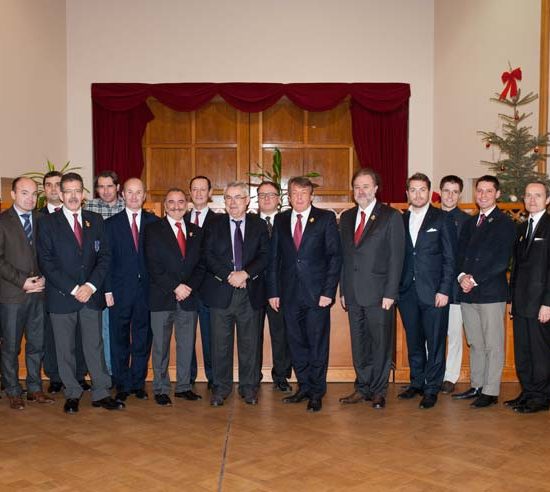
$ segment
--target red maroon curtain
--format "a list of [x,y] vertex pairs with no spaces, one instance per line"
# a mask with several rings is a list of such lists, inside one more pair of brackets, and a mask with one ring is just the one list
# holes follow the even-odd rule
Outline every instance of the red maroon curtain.
[[300,108],[310,111],[325,111],[333,108],[350,95],[353,138],[360,166],[373,168],[381,174],[383,183],[379,198],[384,201],[403,201],[403,193],[407,170],[409,85],[402,83],[302,83],[290,84],[268,83],[195,83],[149,84],[102,83],[92,85],[95,173],[111,169],[119,174],[121,181],[133,176],[140,176],[143,168],[142,139],[147,123],[154,118],[146,103],[147,97],[153,97],[172,109],[178,111],[194,111],[207,103],[218,94],[229,104],[242,112],[261,112],[273,105],[284,95]]

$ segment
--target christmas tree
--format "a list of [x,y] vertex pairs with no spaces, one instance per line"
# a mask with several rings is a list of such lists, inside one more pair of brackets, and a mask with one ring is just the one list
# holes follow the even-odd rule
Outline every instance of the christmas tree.
[[501,135],[494,132],[478,131],[487,148],[494,147],[499,151],[499,158],[495,161],[480,161],[494,171],[500,183],[501,189],[501,201],[515,201],[522,200],[526,184],[537,179],[548,184],[548,176],[538,171],[537,166],[540,161],[548,156],[540,150],[548,145],[548,134],[535,136],[531,134],[531,127],[522,124],[533,112],[525,113],[521,108],[531,103],[537,99],[538,95],[532,92],[522,97],[521,90],[517,86],[517,80],[521,80],[522,75],[520,67],[502,74],[501,80],[505,85],[503,92],[490,99],[511,109],[511,114],[497,114],[502,122]]

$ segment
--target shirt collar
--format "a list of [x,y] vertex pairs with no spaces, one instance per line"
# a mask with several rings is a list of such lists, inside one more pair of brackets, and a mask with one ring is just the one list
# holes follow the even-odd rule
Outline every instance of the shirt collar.
[[417,215],[421,215],[426,213],[430,205],[429,201],[427,204],[419,209],[415,209],[411,204],[409,207],[409,211],[413,214]]
[[21,216],[25,214],[32,216],[32,211],[30,212],[23,211],[18,208],[14,202],[13,207],[14,209],[19,216]]
[[301,215],[303,219],[307,219],[311,211],[311,204],[307,209],[301,212],[296,212],[293,208],[292,212],[292,216],[295,218],[297,217],[298,213],[301,214]]
[[366,217],[369,218],[371,215],[374,208],[376,204],[376,199],[374,199],[364,210],[362,207],[358,206],[358,213],[359,215],[361,211],[365,212]]
[[495,204],[494,206],[487,211],[482,213],[480,209],[480,215],[484,214],[486,218],[487,217],[495,210],[496,206]]

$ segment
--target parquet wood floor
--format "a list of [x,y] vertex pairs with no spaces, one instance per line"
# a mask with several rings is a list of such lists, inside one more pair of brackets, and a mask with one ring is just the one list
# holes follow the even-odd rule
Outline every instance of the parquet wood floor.
[[[471,410],[466,402],[453,401],[443,394],[434,410],[419,410],[418,401],[397,401],[398,385],[390,385],[387,408],[378,412],[365,403],[343,408],[337,398],[351,392],[352,384],[330,384],[323,409],[318,415],[305,412],[305,404],[282,405],[280,393],[272,392],[270,383],[262,386],[259,406],[248,406],[233,394],[222,408],[209,407],[205,384],[197,384],[197,390],[206,398],[199,402],[176,401],[172,408],[161,408],[152,401],[140,401],[130,398],[125,411],[113,412],[92,408],[88,394],[83,397],[80,414],[70,416],[64,415],[62,396],[51,406],[28,405],[24,411],[10,411],[5,396],[0,402],[0,491],[218,491],[331,491],[400,490],[407,491],[550,490],[550,445],[549,412],[520,416],[500,404],[489,409]],[[516,396],[518,384],[504,384],[500,401]]]

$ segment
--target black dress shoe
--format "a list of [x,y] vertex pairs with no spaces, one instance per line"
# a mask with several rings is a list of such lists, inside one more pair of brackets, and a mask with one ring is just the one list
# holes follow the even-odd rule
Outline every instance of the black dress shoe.
[[531,402],[527,401],[527,402],[521,405],[514,406],[514,411],[524,414],[536,413],[542,411],[549,411],[549,404],[543,404],[535,402]]
[[419,408],[424,409],[428,409],[434,407],[437,401],[437,395],[435,394],[425,394],[422,399],[419,405]]
[[498,401],[498,396],[486,395],[482,393],[481,393],[476,400],[469,405],[473,408],[481,408],[488,407],[497,403]]
[[380,395],[374,395],[372,399],[372,407],[375,409],[382,409],[384,408],[386,403],[385,398],[384,396]]
[[207,390],[213,390],[214,384],[212,381],[208,381],[207,386]]
[[422,390],[418,388],[408,387],[406,390],[398,394],[398,398],[401,399],[411,399],[415,397],[417,395],[422,395],[423,391]]
[[131,393],[138,399],[144,400],[148,400],[148,396],[147,392],[143,389],[138,389],[136,390],[132,390]]
[[63,383],[61,382],[50,382],[47,392],[51,394],[53,394],[61,392],[63,388]]
[[455,384],[449,381],[444,381],[442,384],[441,388],[441,392],[444,394],[452,394],[455,388]]
[[307,394],[302,392],[299,389],[297,392],[292,395],[289,396],[282,399],[283,404],[284,403],[299,403],[307,399],[309,399],[308,398]]
[[161,406],[171,406],[172,402],[170,398],[167,394],[155,394],[154,397],[156,403]]
[[80,380],[79,383],[83,391],[91,391],[92,388],[90,384],[85,380]]
[[320,399],[311,399],[308,401],[307,410],[309,412],[314,412],[312,413],[319,412],[322,408],[322,400]]
[[252,405],[256,405],[258,402],[258,397],[256,392],[252,391],[253,392],[246,393],[243,397],[246,404]]
[[190,390],[186,390],[188,391],[179,392],[175,392],[174,395],[175,397],[180,398],[191,401],[201,400],[203,398],[198,394],[197,394]]
[[210,401],[210,405],[214,407],[218,407],[223,406],[224,402],[224,398],[221,395],[213,394],[211,397]]
[[516,398],[504,401],[503,404],[510,407],[515,407],[519,405],[524,405],[527,401],[523,395],[522,391]]
[[73,414],[78,412],[79,410],[79,400],[77,399],[67,399],[64,405],[64,412],[69,414]]
[[280,380],[282,381],[274,382],[273,385],[273,389],[277,391],[280,391],[284,393],[288,393],[292,392],[292,386],[285,380]]
[[468,399],[477,398],[481,395],[482,388],[481,387],[477,388],[473,387],[470,387],[469,389],[465,391],[460,393],[456,393],[452,395],[452,398],[456,400]]
[[107,410],[120,410],[125,408],[125,404],[121,401],[116,400],[109,396],[102,399],[98,400],[92,402],[92,406],[98,408],[103,408]]
[[120,391],[122,392],[117,392],[115,396],[115,400],[122,402],[126,401],[127,397],[128,399],[129,394],[128,392]]

